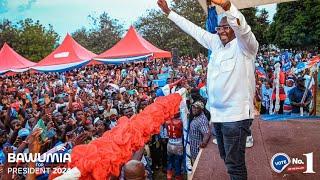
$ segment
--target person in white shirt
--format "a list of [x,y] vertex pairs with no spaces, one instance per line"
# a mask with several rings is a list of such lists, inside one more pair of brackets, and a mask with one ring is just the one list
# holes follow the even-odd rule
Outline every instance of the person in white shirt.
[[267,81],[265,82],[263,83],[265,84],[262,84],[261,92],[262,102],[261,112],[259,113],[264,114],[268,114],[269,112],[270,104],[270,100],[272,96],[272,92],[271,83]]
[[212,51],[208,66],[207,80],[208,108],[211,114],[211,120],[214,124],[215,129],[217,133],[217,139],[220,155],[224,161],[231,179],[247,179],[247,171],[245,163],[245,154],[246,138],[250,133],[250,129],[254,116],[254,105],[253,103],[255,91],[255,60],[259,45],[244,17],[240,12],[230,1],[222,0],[212,0],[212,2],[220,6],[225,10],[226,17],[222,18],[221,22],[217,28],[217,34],[213,34],[208,32],[172,11],[168,6],[165,0],[158,0],[158,4],[162,11],[167,14],[169,19],[171,20],[183,30],[194,38],[202,45]]

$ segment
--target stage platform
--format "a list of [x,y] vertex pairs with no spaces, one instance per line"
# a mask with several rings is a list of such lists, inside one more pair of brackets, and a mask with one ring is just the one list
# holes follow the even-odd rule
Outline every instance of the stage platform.
[[[246,149],[246,160],[248,171],[248,180],[275,180],[279,179],[298,180],[320,180],[320,118],[310,119],[303,119],[285,120],[278,121],[274,118],[273,121],[263,120],[260,118],[255,118],[252,129],[254,140],[254,147]],[[217,145],[213,144],[212,139],[207,148],[202,151],[200,158],[193,175],[193,180],[226,180],[230,177],[227,175],[223,160],[220,158]],[[316,173],[314,174],[303,174],[303,171],[297,172],[287,172],[285,171],[279,174],[275,172],[271,169],[270,162],[273,155],[277,153],[286,153],[291,158],[298,158],[306,162],[306,158],[303,154],[311,153],[313,151],[313,168]]]

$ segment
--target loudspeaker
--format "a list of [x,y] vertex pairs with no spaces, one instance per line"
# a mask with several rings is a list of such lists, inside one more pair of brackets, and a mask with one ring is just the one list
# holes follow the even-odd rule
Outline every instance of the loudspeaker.
[[172,48],[172,59],[174,66],[177,66],[179,62],[178,48]]

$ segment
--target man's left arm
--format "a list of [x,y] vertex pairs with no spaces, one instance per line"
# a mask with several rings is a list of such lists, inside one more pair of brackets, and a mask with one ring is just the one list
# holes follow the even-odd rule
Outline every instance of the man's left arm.
[[203,136],[203,139],[201,145],[200,143],[200,148],[205,148],[207,145],[209,141],[210,137],[210,133],[208,121],[207,119],[203,119],[200,124],[200,130]]
[[259,44],[257,41],[255,36],[252,31],[250,26],[247,23],[244,16],[243,15],[230,1],[226,1],[221,7],[226,11],[227,20],[229,24],[234,31],[235,35],[238,40],[239,45],[240,47],[243,51],[245,55],[251,57],[255,57],[258,51]]

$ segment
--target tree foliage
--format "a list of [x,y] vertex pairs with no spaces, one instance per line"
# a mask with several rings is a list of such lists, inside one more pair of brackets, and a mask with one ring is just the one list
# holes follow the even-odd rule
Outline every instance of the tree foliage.
[[250,26],[252,30],[252,31],[255,35],[258,42],[259,42],[260,46],[268,44],[268,42],[267,37],[270,24],[269,25],[268,16],[269,18],[268,12],[264,9],[259,10],[256,8],[249,8],[245,9],[242,9],[241,11],[244,16],[245,17],[247,22]]
[[5,42],[6,42],[16,51],[23,56],[32,61],[36,62],[42,59],[54,50],[57,44],[59,37],[57,33],[53,29],[51,25],[47,28],[38,21],[35,22],[31,19],[26,19],[19,22],[15,24],[8,20],[5,19],[0,22],[0,46],[2,47]]
[[[183,32],[176,26],[159,10],[149,10],[145,15],[139,18],[135,26],[142,35],[149,41],[158,47],[167,50],[171,51],[172,48],[179,48],[179,55],[196,55],[200,52],[205,53],[205,49],[199,44],[191,37]],[[177,0],[173,1],[172,8],[174,11],[190,20],[192,22],[202,27],[205,27],[205,22],[206,18],[204,13],[197,1],[191,0]]]
[[[200,52],[204,53],[207,51],[191,37],[183,32],[168,19],[161,11],[157,10],[149,10],[144,16],[140,17],[138,21],[135,25],[143,36],[151,42],[159,47],[167,50],[171,50],[171,48],[177,47],[181,55],[196,55]],[[264,9],[260,11],[256,8],[243,9],[242,12],[245,16],[248,23],[252,28],[252,30],[260,44],[267,44],[267,32],[269,28],[268,16],[268,12]],[[191,0],[177,0],[173,1],[172,8],[174,11],[186,18],[197,25],[204,28],[205,26],[206,17],[205,14],[200,6],[197,1]]]
[[268,41],[268,32],[270,28],[270,23],[268,19],[269,17],[268,11],[267,13],[266,9],[261,9],[258,13],[257,18],[257,22],[256,29],[254,29],[254,32],[260,45],[267,45],[271,42]]
[[123,25],[116,19],[111,18],[108,14],[108,13],[105,12],[98,17],[89,16],[90,19],[93,25],[93,27],[89,29],[84,28],[84,27],[78,30],[72,34],[72,35],[76,41],[89,50],[95,53],[99,54],[110,48],[114,45],[121,39],[121,35],[123,34]]
[[308,48],[319,47],[320,43],[319,41],[320,37],[320,0],[305,0],[303,1],[296,1],[288,3],[279,4],[277,7],[277,12],[271,25],[268,38],[269,38],[270,42],[273,42],[277,45],[282,48],[289,48],[287,47],[296,48]]
[[[300,1],[278,4],[274,20],[271,24],[268,20],[268,12],[264,9],[260,10],[256,8],[252,8],[241,10],[261,46],[263,45],[274,44],[282,48],[304,48],[319,47],[320,31],[320,0],[300,0]],[[18,53],[35,62],[40,60],[49,54],[56,48],[59,37],[50,24],[48,27],[43,26],[40,22],[27,19],[14,23],[8,20],[4,19],[0,21],[0,47],[6,42],[15,49]],[[207,51],[198,43],[193,38],[182,31],[173,23],[159,10],[152,9],[147,11],[144,15],[139,18],[135,25],[141,35],[153,44],[161,48],[169,51],[173,48],[178,48],[180,55],[191,55],[195,56],[199,53],[206,53]],[[108,13],[104,13],[97,17],[89,16],[92,26],[91,28],[81,28],[76,31],[72,35],[81,45],[95,53],[99,54],[115,45],[121,38],[124,31],[123,24],[109,16]],[[171,5],[173,10],[197,25],[204,28],[206,19],[205,14],[196,0],[174,0]]]

